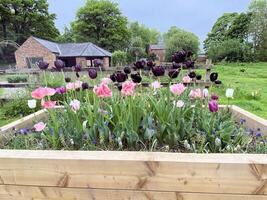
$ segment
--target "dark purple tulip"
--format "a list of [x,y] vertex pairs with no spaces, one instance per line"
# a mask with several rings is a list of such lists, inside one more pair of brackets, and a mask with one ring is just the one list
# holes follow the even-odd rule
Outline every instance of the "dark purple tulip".
[[203,79],[202,78],[202,75],[196,75],[196,79],[199,80]]
[[66,92],[66,88],[62,86],[62,87],[57,88],[55,89],[57,94],[65,94]]
[[191,51],[187,51],[187,58],[191,57],[193,54]]
[[218,73],[214,72],[210,74],[210,80],[211,82],[215,82],[218,78]]
[[42,70],[46,70],[49,66],[49,63],[48,63],[44,61],[41,61],[37,63],[38,67]]
[[196,77],[196,73],[193,71],[192,71],[187,75],[192,79]]
[[91,79],[96,79],[97,77],[97,70],[95,68],[91,68],[88,70],[88,74]]
[[143,69],[145,67],[146,63],[146,61],[142,59],[143,60],[138,60],[138,61],[134,63],[134,66],[138,69]]
[[158,77],[159,76],[164,76],[165,72],[165,68],[162,66],[157,66],[152,68],[152,73],[153,71],[154,76]]
[[65,79],[66,84],[67,83],[71,82],[71,78],[67,77]]
[[215,100],[211,100],[208,104],[210,112],[217,112],[219,108],[218,106],[218,102]]
[[110,79],[114,82],[118,81],[116,79],[116,74],[114,73],[110,75]]
[[116,74],[116,81],[119,83],[125,82],[126,81],[128,77],[127,74],[123,73],[125,72],[118,71]]
[[122,85],[120,84],[117,86],[119,91],[123,90],[122,89]]
[[216,102],[219,98],[216,94],[212,94],[211,97],[212,100],[216,100]]
[[131,72],[131,68],[130,67],[126,67],[125,66],[124,71],[126,74],[130,74]]
[[103,61],[100,59],[94,59],[94,62],[93,60],[94,67],[101,67],[103,65]]
[[54,62],[54,64],[56,69],[60,71],[61,70],[65,67],[65,64],[62,60],[58,59]]
[[89,89],[89,84],[85,82],[83,83],[82,84],[82,89],[85,90]]
[[184,63],[187,69],[194,68],[194,66],[195,62],[190,60],[189,60]]
[[134,73],[136,74],[131,74],[131,78],[134,83],[141,83],[142,79],[142,78],[139,73]]
[[173,62],[172,68],[175,69],[181,69],[182,67],[183,66],[179,63],[177,63]]
[[156,65],[152,60],[149,60],[147,63],[147,65],[149,68],[150,69]]
[[222,83],[223,82],[219,80],[215,80],[214,84],[215,83],[217,85],[221,85]]
[[173,79],[178,77],[179,73],[180,73],[180,69],[172,69],[168,72],[168,76]]
[[82,65],[78,64],[77,63],[74,67],[74,71],[77,72],[81,72],[82,70]]
[[180,51],[179,51],[173,54],[172,59],[173,62],[177,63],[181,63],[185,61],[187,54],[187,52],[183,50],[182,50]]

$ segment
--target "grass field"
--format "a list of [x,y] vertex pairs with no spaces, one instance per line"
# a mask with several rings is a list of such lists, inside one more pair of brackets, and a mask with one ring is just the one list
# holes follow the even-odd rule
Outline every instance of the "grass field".
[[[231,99],[229,103],[232,104],[237,105],[263,118],[267,119],[267,63],[247,63],[243,64],[240,64],[219,64],[214,67],[212,71],[215,72],[215,71],[219,73],[219,78],[223,83],[220,87],[213,86],[209,89],[220,96],[220,104],[227,104],[227,99],[225,96],[225,92],[228,87],[235,88],[234,99]],[[0,126],[4,125],[14,120],[15,119],[5,119],[2,114],[2,105],[0,111]],[[88,80],[87,73],[84,73],[82,77],[83,80]],[[165,82],[167,79],[167,75],[163,78]],[[256,95],[252,95],[253,92],[258,94]],[[202,70],[201,72],[202,74],[206,71]],[[102,77],[107,75],[106,74],[102,74]],[[148,81],[146,77],[144,81]],[[1,95],[1,88],[0,93]],[[101,77],[101,75],[98,76]]]

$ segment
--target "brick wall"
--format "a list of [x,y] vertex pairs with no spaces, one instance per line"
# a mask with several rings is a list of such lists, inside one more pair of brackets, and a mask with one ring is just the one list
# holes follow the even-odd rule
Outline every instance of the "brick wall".
[[150,49],[149,52],[149,54],[153,54],[152,53],[156,54],[159,58],[160,62],[164,62],[165,61],[165,57],[166,51],[163,49],[156,49],[158,50],[154,49]]
[[56,55],[52,53],[38,42],[32,37],[29,38],[29,39],[25,41],[22,45],[15,53],[16,62],[16,66],[19,68],[23,68],[27,67],[26,57],[43,57],[43,60],[49,63],[49,67],[53,67],[54,66],[54,62],[56,59]]

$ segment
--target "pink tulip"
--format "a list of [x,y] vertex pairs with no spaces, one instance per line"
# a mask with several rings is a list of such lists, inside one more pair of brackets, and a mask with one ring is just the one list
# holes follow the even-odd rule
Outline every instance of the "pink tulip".
[[122,89],[121,92],[123,96],[132,96],[134,93],[135,88],[136,84],[131,81],[126,81],[128,82],[124,82],[122,85]]
[[42,123],[44,122],[40,122],[34,125],[34,127],[35,131],[37,132],[41,132],[46,128],[46,124]]
[[75,99],[76,100],[71,101],[70,104],[71,107],[74,112],[78,111],[80,108],[80,101],[79,101]]
[[71,82],[69,82],[70,83],[67,83],[66,88],[67,92],[69,90],[74,90],[75,88],[75,83]]
[[48,109],[50,109],[55,108],[56,104],[56,101],[46,101],[42,100],[41,103],[42,107]]
[[202,93],[201,89],[198,88],[198,89],[191,90],[189,96],[190,97],[195,99],[198,98],[202,98]]
[[182,80],[183,82],[184,83],[190,83],[191,82],[191,78],[189,76],[185,76],[185,78],[184,76]]
[[113,81],[109,78],[103,78],[101,82],[101,83],[106,84],[107,84],[107,85],[111,83]]
[[40,87],[36,89],[31,93],[32,98],[36,99],[40,99],[38,100],[42,99],[47,96],[53,96],[56,92],[56,90],[52,88],[44,87]]
[[97,96],[101,98],[105,98],[112,97],[112,92],[108,86],[109,85],[105,84],[101,83],[99,86],[95,86],[93,89],[93,91]]
[[183,84],[179,83],[181,84],[175,84],[170,86],[170,91],[174,94],[180,96],[185,90],[186,88]]
[[82,82],[78,80],[74,83],[75,90],[76,89],[78,89],[82,87]]

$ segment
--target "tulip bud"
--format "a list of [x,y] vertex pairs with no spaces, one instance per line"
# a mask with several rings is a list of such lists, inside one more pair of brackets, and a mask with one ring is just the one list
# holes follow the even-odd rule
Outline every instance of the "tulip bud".
[[91,79],[96,79],[97,77],[97,70],[93,68],[91,68],[88,70],[88,74]]
[[159,76],[164,76],[165,72],[165,68],[162,66],[157,66],[152,68],[152,73],[153,71],[154,76],[158,77]]
[[49,63],[48,63],[44,61],[41,61],[37,63],[38,67],[42,70],[46,70],[49,66]]

